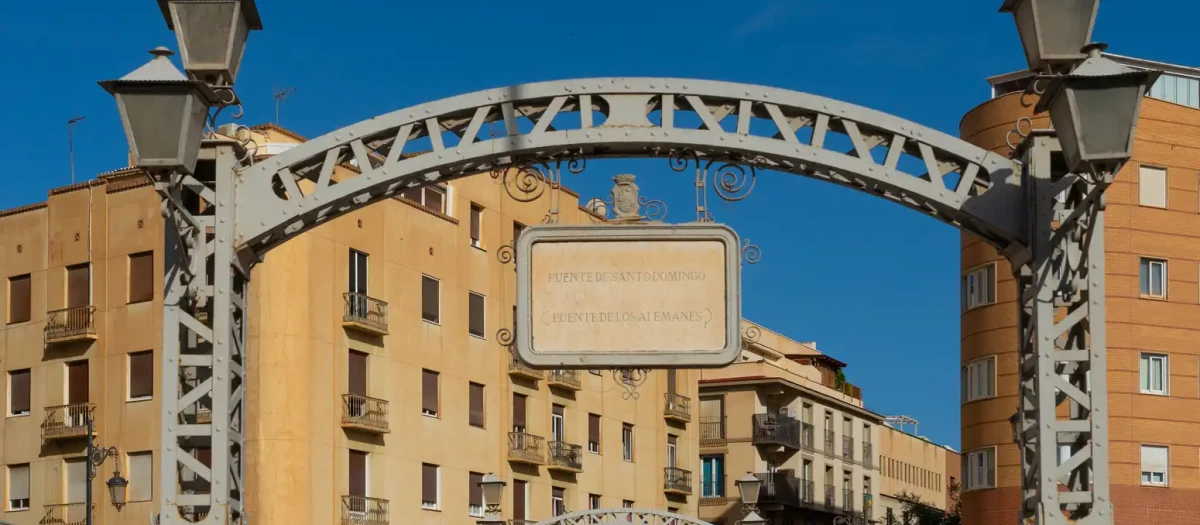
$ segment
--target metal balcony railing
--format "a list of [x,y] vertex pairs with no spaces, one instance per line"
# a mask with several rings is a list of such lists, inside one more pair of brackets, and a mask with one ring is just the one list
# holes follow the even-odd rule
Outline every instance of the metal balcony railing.
[[664,416],[668,419],[672,419],[683,422],[688,422],[691,420],[690,411],[690,398],[677,394],[671,393],[667,393],[663,395],[665,400],[664,409]]
[[56,310],[48,312],[44,332],[45,344],[51,344],[96,339],[95,318],[96,306],[81,306]]
[[509,432],[508,460],[513,461],[537,465],[545,464],[545,459],[543,453],[545,441],[543,437],[521,432]]
[[836,451],[835,450],[835,435],[834,431],[830,430],[824,430],[824,444],[823,453],[830,455],[834,455]]
[[752,415],[752,440],[754,445],[775,445],[793,449],[800,449],[800,430],[799,421],[791,417],[770,413]]
[[344,296],[344,309],[343,326],[353,328],[380,335],[388,335],[388,326],[387,303],[360,293],[346,292]]
[[538,522],[532,520],[524,519],[511,519],[506,522],[510,525],[534,525]]
[[692,474],[690,471],[673,467],[666,467],[664,470],[664,491],[669,492],[683,494],[692,494]]
[[66,503],[64,504],[51,504],[43,505],[45,515],[39,522],[40,525],[83,525],[88,522],[87,515],[87,507],[86,503]]
[[703,447],[706,446],[719,446],[727,443],[725,419],[725,415],[720,417],[715,417],[701,418],[700,425],[699,445]]
[[843,489],[842,511],[849,512],[853,511],[854,491],[850,489]]
[[814,429],[813,424],[802,422],[800,423],[801,431],[801,448],[811,451],[814,451]]
[[798,506],[800,499],[800,480],[785,473],[776,472],[774,473],[757,473],[753,475],[762,481],[759,493],[759,502],[793,506]]
[[342,409],[342,427],[380,433],[389,433],[388,401],[354,394],[344,394]]
[[45,416],[41,426],[41,436],[43,440],[64,439],[82,437],[87,436],[88,419],[94,409],[93,405],[84,403],[49,407],[45,408]]
[[800,479],[800,503],[806,505],[813,505],[815,501],[815,485],[813,480]]
[[582,387],[580,375],[577,370],[553,370],[549,372],[547,380],[547,386],[558,387],[574,391],[580,391]]
[[835,508],[835,502],[836,488],[834,485],[826,483],[824,487],[824,507],[831,509]]
[[342,525],[390,525],[389,510],[389,500],[360,496],[354,496],[344,495],[342,499],[342,514],[341,521]]
[[702,488],[701,494],[701,498],[721,498],[725,497],[725,477],[724,475],[703,479],[701,484]]
[[515,350],[510,350],[510,355],[508,371],[510,375],[519,376],[530,379],[539,380],[544,379],[544,375],[543,371],[532,368],[527,364],[521,361]]
[[562,470],[572,472],[581,472],[583,467],[582,464],[582,446],[560,441],[551,441],[548,443],[549,459],[547,465],[549,469]]
[[853,462],[854,439],[849,436],[843,436],[842,450],[842,454],[843,460],[849,462]]
[[871,442],[864,442],[862,445],[862,459],[861,463],[868,469],[873,468],[873,448]]

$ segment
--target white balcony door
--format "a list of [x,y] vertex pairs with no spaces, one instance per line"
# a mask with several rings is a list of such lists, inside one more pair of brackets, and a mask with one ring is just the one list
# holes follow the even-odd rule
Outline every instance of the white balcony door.
[[668,468],[676,468],[677,464],[677,442],[675,436],[668,436],[667,451],[667,455],[666,460]]

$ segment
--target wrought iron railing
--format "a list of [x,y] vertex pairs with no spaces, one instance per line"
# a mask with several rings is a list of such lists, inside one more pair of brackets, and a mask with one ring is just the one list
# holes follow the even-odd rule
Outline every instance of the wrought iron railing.
[[387,432],[389,425],[388,411],[389,407],[388,401],[354,394],[343,394],[342,424],[354,426],[367,430],[373,430]]
[[521,432],[510,432],[509,437],[508,458],[511,460],[542,465],[545,461],[543,453],[544,449],[544,439],[543,437]]
[[754,445],[777,445],[794,449],[800,448],[800,432],[799,421],[787,416],[770,413],[752,415],[752,440]]
[[836,488],[834,485],[826,483],[824,487],[824,506],[831,509],[835,507],[835,502]]
[[551,441],[548,443],[549,457],[548,465],[552,467],[560,467],[576,471],[582,470],[582,446],[560,441]]
[[55,439],[81,437],[87,435],[88,420],[95,406],[86,403],[46,407],[45,412],[45,417],[41,425],[41,437],[48,440]]
[[718,446],[727,443],[726,430],[726,416],[702,418],[700,422],[699,446]]
[[580,390],[582,386],[580,375],[577,370],[551,370],[547,379],[549,386],[559,386],[573,390]]
[[45,342],[49,344],[57,342],[62,342],[85,338],[94,338],[96,334],[94,318],[95,318],[96,306],[81,306],[51,311],[47,313],[47,319],[44,331]]
[[687,494],[691,494],[692,490],[692,474],[690,471],[673,467],[664,467],[664,490],[680,492]]
[[40,525],[83,525],[88,522],[88,511],[86,503],[65,503],[63,504],[47,504],[42,506],[45,512],[44,516],[39,522]]
[[690,398],[674,393],[665,393],[664,415],[684,421],[690,421]]
[[873,450],[872,443],[868,442],[864,442],[862,445],[862,458],[861,462],[867,469],[873,468]]
[[347,496],[342,496],[342,525],[389,525],[389,500],[361,496]]
[[800,500],[802,504],[813,505],[815,501],[815,484],[813,480],[805,479],[800,479]]
[[843,489],[842,511],[849,512],[853,511],[854,491],[850,489]]
[[511,519],[506,522],[510,525],[534,525],[538,522],[532,520],[524,519]]
[[854,439],[849,436],[843,436],[842,450],[842,454],[843,460],[849,462],[853,462]]
[[759,501],[765,503],[773,503],[791,506],[799,505],[800,488],[799,479],[787,474],[779,472],[773,473],[757,473],[753,475],[762,481],[759,492]]
[[814,450],[814,429],[813,424],[802,422],[800,423],[801,433],[801,447],[806,450],[810,451]]
[[379,332],[386,333],[388,328],[387,303],[360,293],[346,292],[344,296],[344,315],[343,322],[356,324]]
[[832,455],[836,454],[835,447],[835,435],[834,431],[830,430],[824,430],[824,446],[823,451],[825,454]]
[[715,476],[706,478],[702,478],[701,489],[702,487],[701,498],[721,498],[725,497],[725,476]]
[[510,349],[509,372],[536,379],[544,379],[544,374],[542,370],[534,369],[527,364],[521,361],[519,357],[515,351]]

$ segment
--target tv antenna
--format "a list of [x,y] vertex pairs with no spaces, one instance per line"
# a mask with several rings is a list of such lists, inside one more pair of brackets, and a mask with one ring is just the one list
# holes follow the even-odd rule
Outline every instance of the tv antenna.
[[84,120],[87,116],[80,116],[67,120],[69,148],[69,160],[70,168],[71,184],[75,184],[75,171],[73,149],[73,125],[78,122]]
[[280,124],[280,104],[287,102],[288,97],[295,93],[296,88],[294,87],[281,88],[283,89],[277,88],[274,91],[273,96],[275,100],[275,124]]

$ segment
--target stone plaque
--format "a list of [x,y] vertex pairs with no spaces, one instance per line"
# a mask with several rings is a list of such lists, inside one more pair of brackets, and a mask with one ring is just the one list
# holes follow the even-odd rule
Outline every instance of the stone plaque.
[[608,368],[715,367],[730,364],[740,351],[740,252],[736,235],[728,227],[710,224],[670,225],[640,225],[536,226],[524,231],[517,242],[518,296],[515,343],[521,360],[540,368]]

